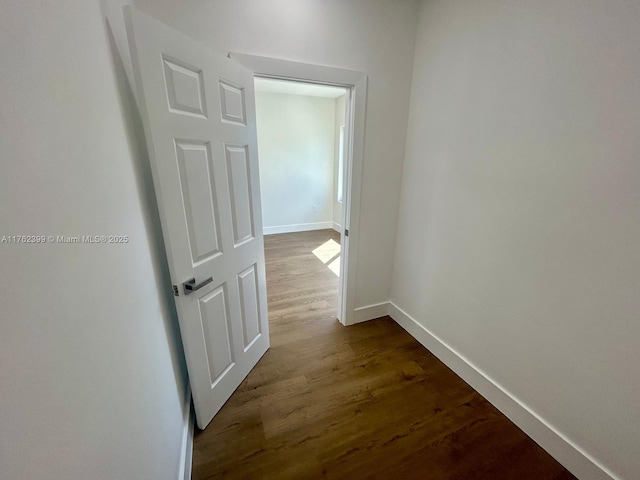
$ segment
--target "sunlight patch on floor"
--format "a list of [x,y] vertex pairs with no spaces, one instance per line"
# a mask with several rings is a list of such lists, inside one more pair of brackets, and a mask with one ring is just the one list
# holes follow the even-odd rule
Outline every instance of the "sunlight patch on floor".
[[340,255],[341,245],[332,239],[330,239],[312,251],[312,253],[338,277],[340,276]]
[[326,264],[337,255],[339,255],[341,249],[340,245],[332,239],[330,239],[312,251],[312,252],[322,263]]
[[337,276],[339,277],[340,275],[340,256],[338,256],[338,257],[327,265],[330,270]]

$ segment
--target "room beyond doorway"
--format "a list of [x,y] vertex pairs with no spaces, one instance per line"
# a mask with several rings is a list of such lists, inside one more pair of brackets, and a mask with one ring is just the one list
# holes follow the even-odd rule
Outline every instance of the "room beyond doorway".
[[[344,87],[278,79],[256,77],[255,81],[257,126],[263,229],[265,236],[265,249],[273,235],[309,232],[321,232],[316,235],[294,236],[288,240],[314,243],[309,251],[299,252],[299,256],[313,253],[311,261],[318,262],[333,276],[326,292],[319,291],[315,285],[316,293],[325,296],[324,304],[332,304],[330,317],[339,318],[339,300],[341,296],[341,236],[343,232],[343,202],[345,186],[344,178],[347,143],[347,108],[350,90]],[[280,266],[281,281],[302,281],[314,269],[312,264],[307,265],[308,270],[301,270],[302,265],[291,259]],[[318,238],[323,238],[323,242],[317,243]],[[299,308],[305,308],[304,302]]]
[[[331,265],[339,255],[340,235],[332,229],[270,235],[264,237],[268,303],[269,317],[272,347],[308,338],[310,334],[326,330],[328,323],[335,324],[339,279]],[[336,245],[339,253],[334,254]]]

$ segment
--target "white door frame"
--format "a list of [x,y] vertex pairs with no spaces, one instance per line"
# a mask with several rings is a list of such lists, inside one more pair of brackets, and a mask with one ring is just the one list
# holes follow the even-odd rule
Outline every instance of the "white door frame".
[[[343,325],[350,325],[356,323],[354,315],[355,303],[355,286],[357,266],[357,251],[359,236],[359,219],[364,151],[367,77],[364,73],[345,69],[297,62],[273,58],[230,52],[229,57],[253,71],[255,76],[274,78],[345,87],[350,93],[346,106],[347,146],[344,163],[343,222],[341,236],[341,264],[338,318]],[[348,230],[348,236],[344,233]]]

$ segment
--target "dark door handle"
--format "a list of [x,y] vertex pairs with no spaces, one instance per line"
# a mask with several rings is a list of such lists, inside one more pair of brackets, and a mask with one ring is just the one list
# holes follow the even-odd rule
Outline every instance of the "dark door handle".
[[196,284],[195,278],[192,278],[183,283],[184,290],[184,294],[187,295],[205,286],[213,281],[213,277],[209,277],[198,284]]

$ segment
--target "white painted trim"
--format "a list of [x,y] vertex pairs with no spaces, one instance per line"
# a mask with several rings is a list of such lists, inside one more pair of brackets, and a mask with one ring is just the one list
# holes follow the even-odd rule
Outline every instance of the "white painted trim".
[[338,231],[336,232],[342,233],[342,226],[336,222],[332,222],[332,226],[333,230]]
[[230,52],[229,57],[253,71],[255,75],[260,76],[339,86],[349,89],[347,106],[347,120],[344,124],[349,126],[349,134],[345,163],[343,206],[343,227],[349,230],[349,237],[341,236],[342,253],[338,316],[341,322],[346,325],[354,323],[357,267],[357,253],[359,234],[359,220],[364,154],[366,103],[368,78],[364,73],[340,68],[309,64],[280,59]]
[[186,398],[185,415],[183,435],[181,444],[182,446],[181,450],[180,467],[178,478],[178,480],[191,480],[192,472],[193,444],[193,440],[195,417],[195,413],[193,408],[191,390],[189,384],[187,387]]
[[383,302],[375,304],[356,308],[351,318],[351,322],[346,325],[351,325],[362,322],[385,316],[388,314],[388,308],[389,302]]
[[326,229],[332,229],[332,224],[331,220],[326,222],[305,223],[299,224],[295,224],[275,226],[263,227],[263,234],[265,235],[285,233],[298,232],[317,230]]
[[621,480],[618,477],[538,415],[525,404],[486,374],[460,353],[419,323],[406,312],[392,302],[389,302],[387,313],[403,328],[458,375],[504,414],[536,442],[577,477],[586,480]]
[[364,74],[356,71],[323,65],[318,65],[276,58],[253,55],[235,52],[229,52],[229,58],[243,65],[253,71],[258,76],[279,77],[283,79],[292,79],[312,83],[318,83],[327,85],[346,86],[350,86],[357,85]]

